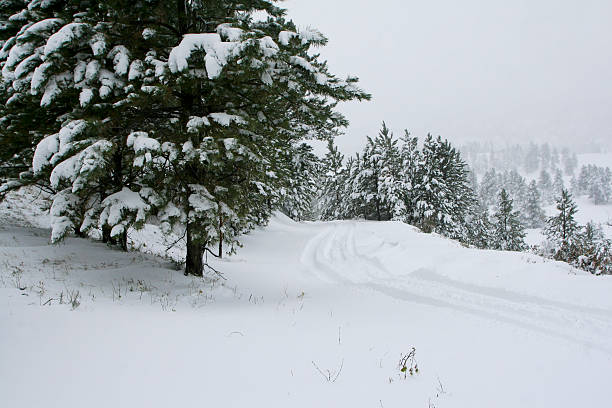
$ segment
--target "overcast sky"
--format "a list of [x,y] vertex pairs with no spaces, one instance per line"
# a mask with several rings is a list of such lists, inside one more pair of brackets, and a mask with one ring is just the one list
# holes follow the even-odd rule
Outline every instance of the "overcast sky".
[[420,136],[430,132],[458,143],[473,140],[491,140],[505,142],[549,141],[576,145],[592,139],[612,146],[612,0],[426,0],[289,0],[282,3],[298,26],[313,26],[329,37],[329,45],[320,51],[334,74],[360,76],[362,87],[374,95],[371,102],[347,104],[341,108],[351,122],[346,135],[338,139],[338,144],[346,151],[359,150],[366,135],[374,135],[383,119],[396,133],[405,128]]

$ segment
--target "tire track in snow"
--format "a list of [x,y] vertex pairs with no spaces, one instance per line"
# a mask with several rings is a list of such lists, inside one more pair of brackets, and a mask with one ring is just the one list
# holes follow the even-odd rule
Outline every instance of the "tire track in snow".
[[[376,255],[376,250],[389,245],[372,232],[369,238],[379,239],[370,254],[361,253],[358,248],[356,234],[358,223],[350,222],[339,222],[323,231],[308,242],[302,254],[301,261],[308,269],[327,282],[375,291],[399,300],[449,309],[518,326],[531,331],[535,331],[558,337],[612,354],[610,342],[612,338],[612,312],[602,309],[579,306],[506,290],[488,287],[452,280],[429,269],[420,269],[408,274],[398,275],[387,269]],[[401,245],[389,244],[401,251]]]

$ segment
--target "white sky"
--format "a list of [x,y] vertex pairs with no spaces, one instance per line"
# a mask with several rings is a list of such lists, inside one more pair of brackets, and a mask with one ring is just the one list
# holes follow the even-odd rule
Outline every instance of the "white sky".
[[289,16],[299,26],[312,26],[323,32],[330,40],[329,45],[320,51],[334,73],[343,76],[351,74],[360,77],[362,87],[374,95],[371,102],[346,104],[341,109],[352,123],[345,135],[338,139],[339,146],[347,151],[358,151],[366,135],[375,135],[383,119],[398,134],[404,127],[420,137],[428,132],[440,135],[458,143],[471,140],[491,140],[501,142],[547,141],[575,145],[594,140],[612,147],[612,0],[384,0],[380,1],[350,0],[289,0],[279,4],[289,10]]

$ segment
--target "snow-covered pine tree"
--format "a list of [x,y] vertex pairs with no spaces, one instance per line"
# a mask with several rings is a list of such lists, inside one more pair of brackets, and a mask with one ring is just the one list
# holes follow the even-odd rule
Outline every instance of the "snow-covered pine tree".
[[487,171],[486,171],[482,178],[479,189],[479,200],[483,205],[490,206],[496,204],[496,197],[498,197],[502,184],[501,176],[496,172],[495,168],[491,168]]
[[349,215],[343,211],[349,198],[346,191],[347,177],[347,170],[343,167],[344,157],[339,151],[331,139],[327,144],[328,150],[321,164],[322,181],[321,194],[319,201],[319,206],[320,218],[323,220],[330,220],[341,219]]
[[412,192],[414,213],[412,218],[414,223],[425,232],[433,232],[441,223],[450,222],[452,209],[448,200],[451,196],[450,188],[444,177],[442,169],[442,161],[446,159],[442,157],[441,138],[436,139],[429,133],[424,142]]
[[573,176],[577,165],[577,157],[575,153],[571,153],[568,148],[563,148],[561,154],[561,164],[566,175]]
[[413,186],[415,185],[419,163],[421,159],[421,153],[418,148],[418,137],[412,136],[406,129],[401,139],[400,154],[400,175],[402,184],[405,213],[404,222],[413,223],[413,215],[415,212],[415,202],[413,192]]
[[344,218],[353,219],[353,218],[366,217],[363,211],[364,207],[360,186],[357,182],[357,177],[360,172],[362,163],[360,154],[356,154],[354,157],[350,157],[346,160],[345,173],[345,179],[346,181],[343,192],[343,205],[340,210],[340,213],[344,215]]
[[392,133],[383,121],[382,128],[374,142],[374,151],[377,158],[379,170],[378,190],[377,194],[380,198],[384,212],[383,219],[401,220],[406,218],[405,193],[410,187],[410,182],[403,177],[402,170],[402,160],[400,151],[397,142]]
[[580,255],[575,263],[579,267],[589,272],[596,274],[612,274],[612,240],[606,239],[603,231],[600,225],[596,225],[592,222],[588,222],[579,235],[580,249]]
[[[186,274],[202,275],[202,253],[222,239],[231,252],[240,234],[267,220],[272,210],[282,202],[283,194],[291,186],[288,179],[281,175],[291,173],[294,155],[305,138],[331,139],[347,121],[335,111],[337,101],[370,98],[356,86],[356,78],[341,80],[330,74],[325,63],[312,54],[312,48],[326,44],[326,38],[314,29],[297,30],[294,24],[283,19],[285,11],[269,1],[259,0],[226,2],[218,0],[207,2],[175,1],[145,1],[136,3],[149,8],[147,19],[138,20],[145,42],[139,53],[133,56],[143,64],[143,86],[134,90],[131,103],[142,107],[149,117],[139,122],[139,130],[146,133],[146,142],[137,159],[149,166],[146,172],[155,176],[144,185],[156,187],[148,202],[163,222],[169,225],[184,224],[187,243]],[[134,2],[115,0],[130,9]],[[261,14],[269,16],[264,20],[253,17]]]
[[588,167],[583,165],[580,169],[580,171],[576,180],[576,188],[574,192],[577,196],[580,196],[586,194],[588,190],[590,184]]
[[499,195],[497,210],[494,215],[495,219],[492,246],[495,249],[511,251],[521,251],[525,249],[526,245],[524,241],[525,233],[522,225],[520,224],[518,211],[514,211],[512,200],[503,188]]
[[353,187],[352,198],[363,206],[359,212],[367,219],[382,220],[403,219],[405,212],[404,186],[405,182],[401,173],[401,161],[400,152],[397,141],[389,129],[383,121],[381,130],[375,138],[367,137],[367,143],[361,156],[356,158],[359,168],[352,179]]
[[[129,136],[143,117],[142,109],[129,102],[134,90],[140,86],[137,63],[131,60],[133,52],[127,47],[136,48],[142,43],[133,32],[134,27],[117,17],[134,18],[143,9],[136,4],[121,11],[112,8],[112,2],[32,1],[28,2],[22,29],[5,44],[2,56],[5,60],[2,73],[3,80],[10,90],[6,104],[12,111],[2,119],[17,129],[23,128],[24,121],[20,116],[32,114],[38,119],[25,124],[32,140],[38,143],[32,159],[33,181],[48,187],[55,192],[52,208],[52,239],[55,243],[70,232],[87,233],[92,229],[101,228],[103,239],[108,242],[112,236],[118,237],[123,247],[127,246],[127,227],[133,224],[142,224],[144,213],[148,206],[137,193],[142,187],[138,180],[138,172],[133,170],[135,151],[127,146]],[[33,151],[30,145],[23,155]]]
[[[276,174],[289,174],[293,160],[290,152],[298,152],[302,140],[311,137],[330,139],[348,122],[335,111],[337,101],[370,98],[356,86],[356,78],[339,79],[328,72],[327,64],[312,54],[311,49],[325,44],[327,39],[314,29],[297,30],[294,24],[284,19],[284,10],[265,0],[195,2],[183,0],[111,0],[100,2],[45,1],[31,0],[18,33],[3,45],[3,80],[8,83],[7,104],[16,104],[20,113],[29,109],[28,98],[35,99],[40,120],[32,130],[39,141],[33,164],[34,173],[57,191],[52,210],[55,241],[70,233],[101,227],[111,236],[123,237],[128,227],[142,223],[149,213],[156,214],[164,228],[181,223],[187,223],[187,273],[202,274],[202,255],[207,246],[223,239],[231,250],[239,234],[266,220],[290,182]],[[266,14],[269,18],[263,20],[252,16]]]
[[372,138],[368,136],[366,145],[361,156],[356,156],[351,177],[352,192],[351,196],[353,203],[357,209],[357,215],[361,216],[365,219],[382,220],[382,205],[381,200],[378,194],[379,169],[378,164],[378,158],[375,153],[374,148],[374,142]]
[[591,169],[591,174],[589,178],[588,195],[594,204],[599,205],[608,203],[612,198],[612,173],[609,168],[595,167],[594,165]]
[[481,249],[486,249],[491,248],[493,233],[493,226],[490,219],[488,207],[476,202],[470,211],[467,217],[467,229],[466,238],[462,241]]
[[527,190],[528,186],[524,178],[515,170],[514,170],[504,172],[502,179],[502,183],[503,187],[506,191],[515,204],[519,207],[523,206],[526,202]]
[[572,196],[567,190],[563,189],[561,193],[556,200],[556,207],[559,212],[556,216],[549,217],[544,232],[550,242],[555,245],[555,251],[553,255],[555,259],[570,262],[574,261],[577,257],[577,240],[579,232],[579,227],[575,219],[575,215],[578,210]]
[[469,168],[457,150],[451,146],[448,141],[444,141],[444,149],[449,160],[446,165],[444,173],[451,191],[451,223],[447,223],[439,228],[439,232],[454,239],[461,241],[466,240],[468,226],[466,217],[470,209],[474,206],[477,199],[476,194],[471,185]]
[[541,196],[535,180],[532,180],[528,187],[525,204],[521,212],[521,218],[525,226],[529,228],[540,228],[544,225],[545,219],[545,214],[541,206]]
[[295,149],[286,151],[288,157],[284,159],[290,163],[288,170],[288,174],[281,176],[286,186],[281,189],[280,206],[281,210],[288,216],[296,221],[311,220],[317,219],[316,200],[320,193],[321,172],[320,168],[321,164],[310,145],[303,143],[298,145],[297,144]]
[[553,202],[555,197],[553,191],[552,179],[551,179],[550,175],[546,169],[542,169],[539,176],[538,183],[538,188],[540,191],[543,203],[545,204],[549,204]]
[[434,231],[456,239],[461,239],[465,232],[465,217],[469,208],[473,205],[474,195],[469,183],[467,166],[461,157],[458,151],[453,148],[448,141],[444,140],[439,136],[435,139],[429,134],[424,143],[419,164],[417,168],[414,186],[412,191],[414,212],[413,219],[417,226],[426,231]]
[[559,168],[555,168],[554,171],[554,177],[552,185],[553,193],[557,197],[565,187],[561,170]]
[[[45,2],[45,7],[30,1],[8,0],[0,2],[0,63],[2,70],[2,80],[0,86],[0,141],[3,148],[0,152],[0,194],[21,186],[27,183],[30,175],[27,171],[31,165],[35,144],[44,136],[38,129],[55,127],[54,117],[39,109],[37,100],[29,91],[27,73],[28,67],[36,63],[35,58],[29,58],[35,47],[32,38],[38,28],[34,24],[38,18],[44,18],[53,14],[52,2]],[[20,87],[26,90],[18,100],[15,95]],[[17,66],[19,77],[16,82],[14,72]]]
[[575,176],[572,176],[570,180],[570,191],[573,195],[578,196],[580,195],[581,189],[579,185],[578,180]]

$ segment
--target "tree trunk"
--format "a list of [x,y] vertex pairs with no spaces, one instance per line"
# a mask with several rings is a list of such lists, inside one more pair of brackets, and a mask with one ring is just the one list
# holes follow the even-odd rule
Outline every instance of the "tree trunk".
[[199,242],[194,241],[192,235],[192,230],[193,226],[188,223],[186,229],[187,243],[186,248],[187,250],[186,259],[185,276],[190,275],[202,277],[203,273],[204,263],[203,265],[204,246]]
[[127,238],[127,229],[120,235],[119,242],[120,246],[122,250],[126,252],[128,251]]
[[223,235],[222,231],[223,223],[223,218],[221,215],[219,218],[219,227],[220,225],[219,232],[219,237],[218,256],[220,258],[222,258],[223,254]]
[[185,0],[177,0],[176,3],[177,7],[178,25],[178,30],[181,36],[187,33],[187,27],[186,4]]
[[112,228],[108,225],[106,224],[102,226],[102,242],[108,244],[112,245],[115,244],[115,240],[112,238],[111,234]]

